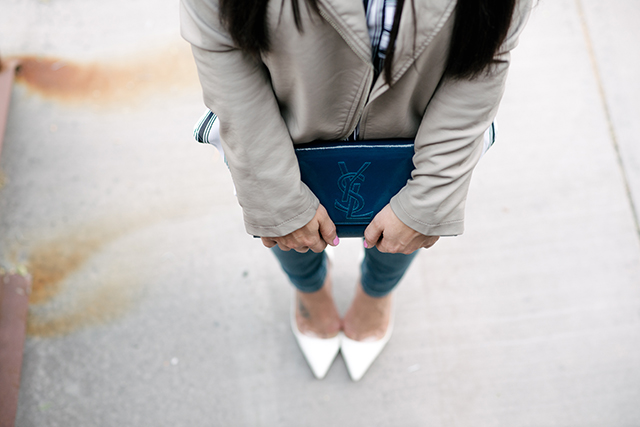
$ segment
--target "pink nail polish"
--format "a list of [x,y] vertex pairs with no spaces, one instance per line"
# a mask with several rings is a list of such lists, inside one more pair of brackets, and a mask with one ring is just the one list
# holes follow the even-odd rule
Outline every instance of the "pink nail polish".
[[340,241],[338,237],[337,235],[333,241],[333,245],[336,246],[338,245]]
[[367,248],[368,248],[368,245],[366,239],[364,242],[364,247]]

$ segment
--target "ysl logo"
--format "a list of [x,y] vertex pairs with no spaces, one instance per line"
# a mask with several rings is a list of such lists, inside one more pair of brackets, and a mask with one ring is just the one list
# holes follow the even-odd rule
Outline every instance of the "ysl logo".
[[338,180],[337,184],[342,191],[342,196],[341,201],[335,200],[335,208],[346,213],[346,219],[367,219],[373,217],[373,212],[358,214],[364,207],[365,203],[364,199],[359,193],[361,182],[365,182],[364,171],[370,166],[371,162],[366,162],[361,166],[357,172],[348,172],[345,162],[339,162],[338,164],[342,174]]

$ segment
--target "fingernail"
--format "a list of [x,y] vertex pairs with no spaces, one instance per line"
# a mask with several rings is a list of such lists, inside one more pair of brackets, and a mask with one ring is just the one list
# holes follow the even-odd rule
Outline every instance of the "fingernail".
[[364,243],[364,247],[367,248],[369,247],[367,242],[365,239]]
[[340,241],[338,236],[336,236],[332,243],[333,243],[334,246],[337,246],[338,245]]

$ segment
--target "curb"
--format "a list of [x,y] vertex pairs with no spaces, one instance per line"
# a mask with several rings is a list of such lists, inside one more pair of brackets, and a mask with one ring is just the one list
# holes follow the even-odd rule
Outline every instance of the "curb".
[[25,342],[28,301],[31,285],[30,278],[16,274],[0,275],[0,427],[9,427],[14,425],[17,409],[24,342]]

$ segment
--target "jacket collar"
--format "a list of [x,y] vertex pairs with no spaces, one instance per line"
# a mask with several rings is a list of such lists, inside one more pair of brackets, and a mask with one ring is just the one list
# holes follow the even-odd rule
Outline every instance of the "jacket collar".
[[[392,74],[392,82],[396,82],[413,63],[440,31],[455,8],[456,0],[413,0],[415,8],[415,15],[411,0],[405,0],[401,20],[402,25],[397,39]],[[363,0],[318,0],[321,16],[330,23],[359,57],[367,63],[371,64],[371,47],[363,4]],[[372,91],[372,95],[379,90],[389,86],[382,79],[378,80]],[[414,15],[415,17],[415,33],[414,30]]]
[[[415,14],[410,0],[405,0],[405,4],[402,12],[401,23],[402,23],[396,44],[396,52],[394,58],[394,65],[392,75],[392,82],[397,81],[404,72],[431,42],[443,27],[455,8],[456,0],[415,0]],[[414,20],[415,22],[415,32],[414,29]]]
[[364,8],[362,0],[318,0],[318,4],[321,16],[336,30],[351,48],[364,62],[371,63],[371,47]]

